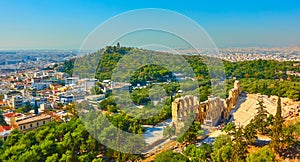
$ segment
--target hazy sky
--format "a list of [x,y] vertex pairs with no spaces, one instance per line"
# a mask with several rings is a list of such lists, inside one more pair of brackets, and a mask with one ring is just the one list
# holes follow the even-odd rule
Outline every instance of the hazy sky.
[[214,0],[209,1],[193,0],[195,1],[183,0],[178,1],[174,0],[108,0],[106,1],[94,0],[3,0],[0,3],[0,49],[44,48],[67,48],[78,49],[84,40],[92,30],[109,18],[126,11],[143,8],[161,8],[175,11],[185,15],[193,19],[205,29],[215,42],[218,47],[237,46],[283,46],[300,45],[300,0],[289,1],[275,0],[224,1]]

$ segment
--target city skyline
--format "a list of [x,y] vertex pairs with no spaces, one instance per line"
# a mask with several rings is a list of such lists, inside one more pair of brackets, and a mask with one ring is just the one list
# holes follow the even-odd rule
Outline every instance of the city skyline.
[[160,8],[174,11],[184,15],[194,20],[205,29],[219,48],[228,47],[277,47],[300,46],[300,33],[298,30],[300,26],[298,19],[300,15],[300,2],[296,1],[281,2],[279,1],[266,1],[262,2],[258,1],[244,2],[235,1],[217,2],[200,2],[192,1],[188,3],[181,1],[172,2],[168,1],[161,2],[151,1],[153,2],[125,1],[102,2],[92,1],[42,1],[30,0],[23,2],[13,0],[11,1],[0,1],[1,8],[0,15],[1,24],[0,29],[0,50],[11,49],[79,49],[85,38],[99,25],[112,17],[127,11],[144,8]]

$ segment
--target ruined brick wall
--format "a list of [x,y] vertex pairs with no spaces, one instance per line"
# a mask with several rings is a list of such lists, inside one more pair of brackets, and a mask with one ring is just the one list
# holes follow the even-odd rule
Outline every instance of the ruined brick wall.
[[228,119],[230,112],[234,107],[238,98],[239,95],[242,91],[239,81],[235,81],[233,89],[229,90],[229,97],[225,99],[220,98],[218,97],[210,96],[207,101],[201,102],[200,103],[197,97],[189,95],[178,98],[173,102],[172,103],[172,122],[176,129],[176,131],[178,131],[184,126],[183,122],[188,116],[192,111],[195,115],[195,120],[200,122],[205,125],[210,126],[215,126],[221,118]]
[[242,86],[241,88],[240,83],[237,79],[234,83],[234,89],[233,87],[230,91],[229,89],[229,96],[226,100],[226,109],[225,118],[228,118],[232,109],[235,107],[236,103],[237,100],[239,95],[240,95],[242,91]]
[[203,123],[204,123],[204,121],[208,111],[207,110],[209,109],[209,105],[208,101],[204,101],[206,102],[200,102],[200,103],[197,109],[197,113],[195,117],[195,120],[200,122]]
[[208,99],[209,109],[207,111],[207,115],[206,113],[205,119],[203,124],[206,125],[211,126],[215,126],[218,122],[220,119],[222,115],[222,113],[225,108],[225,104],[224,99],[217,97],[210,96]]
[[199,104],[199,100],[197,97],[190,95],[188,95],[183,97],[175,99],[176,100],[172,102],[172,122],[176,129],[176,132],[178,132],[184,125],[183,121],[188,118],[190,113],[193,112],[193,113],[197,112],[197,111]]

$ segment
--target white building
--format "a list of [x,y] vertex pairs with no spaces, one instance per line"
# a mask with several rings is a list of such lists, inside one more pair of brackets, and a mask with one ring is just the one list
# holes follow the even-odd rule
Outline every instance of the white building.
[[74,96],[72,95],[63,95],[61,96],[60,97],[60,102],[64,104],[66,104],[70,103],[74,101]]
[[79,80],[79,77],[68,77],[70,78],[66,78],[65,81],[65,85],[77,85]]

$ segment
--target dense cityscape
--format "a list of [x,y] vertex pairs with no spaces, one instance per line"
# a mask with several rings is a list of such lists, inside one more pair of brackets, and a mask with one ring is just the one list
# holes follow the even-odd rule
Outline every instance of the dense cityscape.
[[[70,61],[76,59],[81,59],[82,56],[78,57],[72,52],[60,51],[65,57],[57,60],[52,58],[58,57],[59,52],[49,50],[45,51],[41,50],[40,53],[47,53],[49,57],[42,59],[35,58],[35,52],[28,51],[22,54],[23,59],[13,62],[7,57],[2,61],[7,63],[1,67],[1,124],[0,135],[5,145],[10,139],[10,134],[14,134],[18,132],[26,133],[46,126],[53,122],[58,123],[64,122],[71,123],[78,117],[77,111],[80,111],[76,105],[86,100],[90,105],[94,105],[96,110],[116,116],[121,112],[119,107],[114,104],[111,96],[113,91],[125,89],[131,89],[132,96],[141,95],[133,100],[143,108],[147,108],[148,99],[146,91],[155,84],[166,86],[174,86],[172,82],[157,81],[133,83],[129,85],[125,83],[115,83],[114,81],[104,78],[80,78],[69,73]],[[204,99],[182,94],[182,90],[174,87],[170,95],[176,100],[167,101],[167,106],[165,109],[172,112],[171,115],[166,114],[156,121],[144,121],[138,127],[143,132],[146,146],[141,151],[143,156],[133,157],[139,159],[144,159],[146,161],[153,160],[157,156],[165,150],[171,150],[189,156],[188,150],[197,148],[201,150],[210,145],[214,146],[215,138],[225,138],[221,136],[226,129],[232,129],[229,123],[234,123],[248,128],[251,123],[254,123],[257,105],[257,100],[264,104],[269,113],[276,116],[276,108],[277,98],[273,93],[269,94],[261,89],[258,94],[247,93],[243,77],[240,82],[236,80],[233,89],[229,91],[228,98],[223,99],[218,97],[209,96],[210,90],[204,94]],[[282,99],[282,117],[287,121],[298,121],[300,110],[299,92],[295,91],[296,99],[290,99],[284,96]],[[201,134],[185,134],[178,138],[181,128],[181,122],[185,117],[178,111],[191,111],[187,109],[196,109],[195,123],[201,124],[201,126],[195,128]],[[288,60],[294,62],[293,66],[296,70],[287,70],[284,75],[296,77],[290,80],[291,83],[299,77],[299,62],[294,55],[289,55]],[[288,51],[292,54],[294,49],[280,51],[280,55],[267,54],[272,49],[263,49],[267,51],[254,55],[267,55],[256,61],[270,58],[282,62],[279,56]],[[268,144],[272,138],[265,135],[267,133],[262,133],[258,136],[252,135],[256,141],[252,145]],[[123,50],[130,50],[130,48],[116,46],[112,47],[108,47],[102,57],[109,55],[114,56],[111,49],[116,53]],[[101,156],[103,160],[114,158],[106,155],[105,151],[96,151],[94,155]],[[291,158],[295,158],[299,155],[294,153],[282,155]],[[247,54],[247,59],[242,61],[254,61]],[[187,59],[193,58],[195,55],[187,55]],[[241,60],[228,60],[232,62],[241,62]],[[9,52],[2,52],[1,55],[8,55]],[[231,54],[228,52],[228,55],[235,55],[236,51]],[[209,157],[207,153],[207,157],[214,158],[212,153]],[[186,104],[182,104],[187,100],[191,100]],[[126,156],[125,159],[130,158],[134,158],[130,156]],[[150,101],[151,102],[161,103],[159,101]],[[228,85],[232,83],[229,78]],[[296,86],[290,88],[300,89]],[[92,56],[98,53],[88,54]],[[226,49],[228,51],[235,51],[235,49],[230,50]],[[13,66],[19,68],[9,68]],[[172,101],[172,106],[168,104]],[[178,112],[177,116],[173,112]],[[276,158],[271,155],[271,159]],[[10,56],[15,54],[9,53]],[[247,51],[250,49],[243,49]]]
[[282,162],[296,162],[300,161],[300,1],[293,0],[287,1],[236,1],[163,1],[159,0],[143,1],[134,0],[130,1],[116,0],[112,1],[58,0],[44,1],[28,0],[24,1],[10,0],[0,2],[0,162]]
[[[182,54],[201,55],[201,54],[210,56],[211,55],[219,58],[225,60],[233,62],[242,61],[259,60],[259,59],[263,60],[267,60],[288,61],[299,61],[300,47],[295,46],[295,47],[278,48],[272,47],[274,48],[263,48],[259,47],[245,48],[219,48],[217,54],[213,54],[208,51],[210,50],[204,49],[181,49],[175,50],[179,53]],[[168,52],[172,52],[170,51],[165,51]]]

